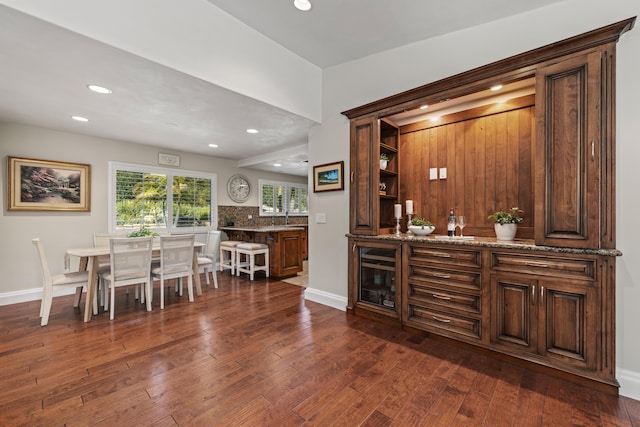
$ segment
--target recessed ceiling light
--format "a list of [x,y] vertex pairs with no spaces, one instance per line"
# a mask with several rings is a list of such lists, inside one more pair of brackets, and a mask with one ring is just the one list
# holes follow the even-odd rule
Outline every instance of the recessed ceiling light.
[[88,85],[87,87],[91,90],[97,93],[104,94],[110,94],[113,92],[109,89],[101,86],[95,85]]
[[425,105],[420,106],[420,109],[423,110],[428,108],[428,105],[425,104]]
[[218,146],[219,145],[215,144],[212,143],[207,145],[212,148],[217,148]]
[[283,166],[279,163],[274,163],[273,166],[278,167]]
[[89,120],[87,118],[80,116],[72,116],[72,120],[73,119],[77,121],[84,122],[88,122]]
[[294,6],[298,9],[302,11],[308,11],[311,9],[311,5],[310,1],[306,0],[294,0]]
[[250,128],[245,131],[248,133],[253,134],[257,134],[259,131],[256,129]]
[[493,86],[489,89],[492,91],[496,91],[502,89],[503,86],[500,84],[498,84]]

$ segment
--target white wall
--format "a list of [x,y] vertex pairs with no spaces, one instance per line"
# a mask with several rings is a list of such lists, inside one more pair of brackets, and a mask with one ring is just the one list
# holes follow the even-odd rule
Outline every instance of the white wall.
[[[480,66],[640,14],[640,3],[636,0],[601,1],[591,0],[567,0],[556,4],[513,17],[416,43],[327,69],[323,72],[323,123],[310,134],[309,150],[310,164],[320,164],[332,161],[345,160],[345,179],[349,177],[349,122],[340,112]],[[637,331],[640,320],[640,249],[637,244],[640,239],[640,228],[633,220],[640,210],[640,199],[636,188],[640,170],[634,163],[640,156],[637,138],[640,133],[638,102],[640,91],[637,80],[640,73],[640,28],[624,35],[618,46],[617,153],[617,211],[618,247],[625,254],[618,261],[617,306],[617,354],[618,378],[622,384],[621,393],[640,399],[640,335]],[[344,192],[311,194],[309,224],[309,251],[314,262],[310,264],[310,281],[306,297],[344,309],[347,295],[347,246],[349,190],[347,184]],[[321,212],[327,213],[327,224],[314,224],[314,214]]]
[[[94,232],[108,232],[108,161],[116,161],[157,166],[158,154],[162,149],[150,146],[97,138],[16,124],[0,123],[0,183],[3,215],[0,222],[0,269],[2,276],[0,283],[0,303],[23,299],[33,299],[33,288],[41,288],[41,276],[38,269],[36,253],[31,243],[32,237],[41,237],[52,273],[62,273],[65,248],[91,246]],[[91,165],[91,212],[19,212],[7,210],[7,156],[85,163]],[[255,190],[259,179],[268,179],[291,182],[307,182],[304,177],[272,173],[237,167],[235,161],[180,152],[181,169],[217,173],[218,205],[240,205],[230,200],[226,192],[226,182],[232,174],[241,173],[248,177]],[[258,191],[252,191],[251,198],[241,206],[258,206]]]

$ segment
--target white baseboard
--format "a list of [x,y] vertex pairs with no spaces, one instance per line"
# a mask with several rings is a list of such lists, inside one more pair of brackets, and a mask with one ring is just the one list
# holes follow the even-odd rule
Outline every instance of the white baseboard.
[[[42,297],[42,288],[34,288],[30,289],[10,292],[0,294],[0,306],[32,301],[40,301]],[[73,289],[63,288],[54,289],[54,297],[73,294],[75,292]]]
[[335,308],[344,312],[348,303],[347,298],[334,294],[329,293],[321,290],[310,288],[306,288],[305,293],[305,299],[311,301],[315,302]]
[[640,373],[619,368],[616,369],[616,374],[618,381],[620,384],[619,394],[623,396],[637,400],[640,400]]

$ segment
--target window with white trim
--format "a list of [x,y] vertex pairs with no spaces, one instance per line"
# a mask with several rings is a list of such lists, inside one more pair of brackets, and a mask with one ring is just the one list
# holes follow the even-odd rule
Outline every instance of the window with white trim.
[[259,196],[260,216],[284,216],[288,214],[290,216],[308,216],[308,186],[305,184],[292,183],[266,180],[259,180]]
[[217,174],[114,162],[109,162],[109,229],[113,232],[135,230],[144,227],[156,231],[167,231],[171,233],[188,232],[203,230],[213,225],[217,225]]

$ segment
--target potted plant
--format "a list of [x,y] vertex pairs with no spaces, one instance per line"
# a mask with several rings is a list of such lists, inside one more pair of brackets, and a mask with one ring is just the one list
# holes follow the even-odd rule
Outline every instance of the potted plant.
[[419,216],[412,217],[411,223],[408,228],[414,235],[419,236],[425,236],[431,234],[435,228],[431,222]]
[[148,236],[155,237],[159,236],[159,234],[150,230],[143,226],[138,230],[131,232],[126,236],[132,238],[137,237],[144,237]]
[[523,221],[524,218],[519,215],[524,212],[517,207],[513,207],[508,211],[497,211],[487,217],[489,219],[494,221],[494,227],[496,234],[497,240],[506,241],[510,241],[514,240],[517,229],[517,224]]
[[380,156],[380,168],[381,170],[385,170],[388,164],[388,159],[389,161],[388,155],[385,153],[381,153]]

